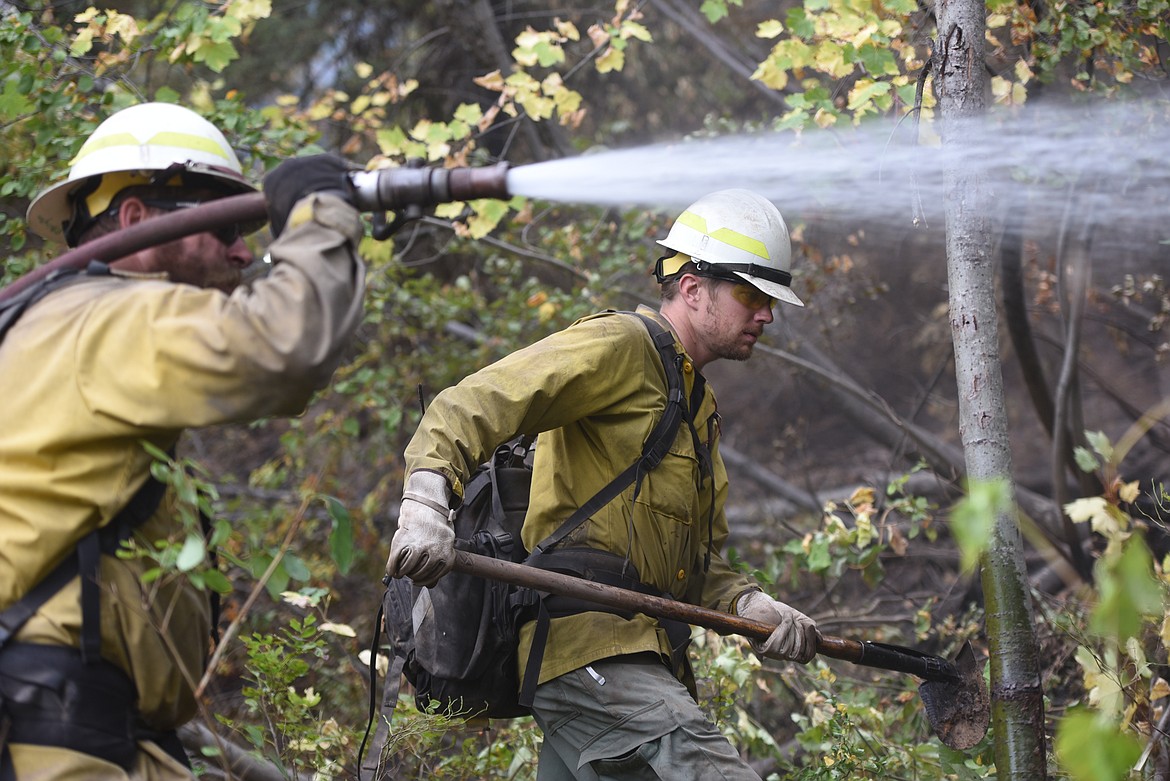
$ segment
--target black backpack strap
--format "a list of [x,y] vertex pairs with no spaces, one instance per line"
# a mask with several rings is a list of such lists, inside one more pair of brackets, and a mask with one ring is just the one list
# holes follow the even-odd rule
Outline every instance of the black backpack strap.
[[[663,598],[673,598],[669,594],[640,581],[636,571],[631,572],[623,557],[604,551],[587,548],[571,548],[553,551],[527,563],[533,566],[581,578],[589,581]],[[582,599],[557,595],[544,595],[537,600],[534,632],[518,700],[521,705],[531,708],[539,677],[552,619],[587,612],[601,612],[614,614],[629,620],[636,612],[601,605]],[[689,672],[689,660],[686,653],[690,643],[691,627],[686,622],[658,617],[656,621],[666,634],[671,647],[672,673],[681,678]]]
[[81,649],[83,657],[88,663],[98,661],[100,648],[100,588],[98,584],[98,572],[101,553],[113,554],[124,540],[153,514],[166,491],[166,485],[149,475],[147,480],[126,505],[107,525],[90,533],[80,541],[74,554],[68,555],[44,578],[19,600],[0,612],[0,648],[4,647],[27,621],[42,605],[75,577],[81,573],[81,595],[82,617]]
[[[359,781],[377,781],[383,776],[382,751],[388,740],[392,716],[397,704],[405,658],[397,654],[392,654],[384,683],[380,707],[376,700],[377,682],[377,666],[379,639],[382,632],[381,627],[385,613],[385,599],[376,616],[375,627],[380,628],[375,633],[369,649],[369,669],[370,683],[369,720],[358,751]],[[379,719],[371,742],[370,732],[374,719]],[[368,744],[378,750],[368,756],[364,755]]]
[[52,292],[73,283],[96,277],[110,275],[108,264],[98,261],[91,261],[84,269],[74,268],[64,268],[53,271],[41,280],[14,296],[0,303],[0,342],[8,331],[28,308]]
[[642,479],[662,461],[674,440],[678,428],[684,417],[689,418],[682,382],[682,370],[683,356],[675,350],[673,334],[664,328],[652,318],[640,313],[632,313],[644,323],[662,360],[667,380],[667,397],[665,409],[644,444],[642,452],[634,462],[580,507],[551,534],[533,548],[532,555],[543,554],[560,544],[568,535],[598,511],[607,505],[631,484],[635,484],[635,499],[640,491]]

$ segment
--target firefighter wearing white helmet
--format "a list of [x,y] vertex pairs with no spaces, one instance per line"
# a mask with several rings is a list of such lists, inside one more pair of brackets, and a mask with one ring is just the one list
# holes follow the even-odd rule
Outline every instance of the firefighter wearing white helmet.
[[[67,179],[44,190],[32,203],[27,214],[30,227],[41,237],[75,247],[88,227],[110,208],[119,193],[132,186],[208,187],[225,195],[248,193],[257,191],[245,178],[238,158],[222,133],[208,121],[189,109],[174,104],[144,103],[119,111],[100,124],[73,158]],[[248,230],[257,230],[261,225],[252,225]]]
[[791,242],[786,224],[776,205],[757,193],[743,189],[728,189],[709,194],[692,203],[676,220],[666,238],[657,243],[676,252],[659,260],[654,272],[660,284],[676,274],[691,261],[698,275],[735,282],[747,282],[769,297],[797,306],[804,304],[791,288]]
[[[776,207],[751,192],[714,193],[686,210],[663,244],[674,252],[657,269],[662,285],[660,308],[640,306],[635,314],[609,311],[589,316],[468,376],[432,399],[405,451],[406,472],[398,520],[387,561],[387,576],[411,579],[417,587],[439,585],[455,562],[455,533],[449,508],[464,498],[475,467],[518,434],[537,437],[529,503],[520,534],[531,564],[712,608],[773,627],[771,634],[752,645],[761,656],[806,663],[817,653],[816,621],[770,593],[726,559],[728,471],[720,452],[720,407],[703,371],[717,360],[747,360],[772,319],[776,299],[800,303],[789,287],[790,242]],[[705,714],[685,652],[689,630],[642,615],[629,615],[551,597],[537,616],[523,615],[518,630],[517,676],[543,738],[537,774],[540,779],[615,779],[668,778],[674,781],[760,781],[760,777]],[[671,435],[669,454],[654,468],[641,456],[660,421],[675,402],[685,410],[686,425]],[[580,507],[591,508],[586,521],[570,531],[565,521]],[[466,617],[434,607],[437,627]],[[680,371],[677,386],[664,367],[660,349]],[[617,484],[626,487],[609,501],[593,501]]]
[[[327,385],[361,319],[365,268],[355,251],[365,229],[344,188],[350,165],[336,156],[319,155],[286,160],[264,178],[264,194],[275,240],[268,247],[272,271],[244,285],[241,273],[254,259],[238,225],[220,226],[47,277],[4,313],[6,329],[0,337],[0,564],[0,734],[0,779],[117,779],[121,781],[195,781],[177,731],[200,707],[195,690],[209,659],[215,615],[206,590],[184,576],[150,579],[151,558],[119,555],[121,543],[134,537],[147,552],[190,533],[172,489],[152,476],[152,452],[176,452],[184,430],[301,413],[312,396]],[[233,193],[254,191],[223,135],[199,115],[178,106],[145,104],[109,116],[80,149],[66,181],[48,188],[31,207],[30,218],[39,234],[86,246],[88,242]]]

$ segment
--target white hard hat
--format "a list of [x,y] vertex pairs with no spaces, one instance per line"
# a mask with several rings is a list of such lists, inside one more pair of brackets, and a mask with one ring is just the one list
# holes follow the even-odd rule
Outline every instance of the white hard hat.
[[[74,245],[78,235],[94,219],[107,209],[116,194],[127,187],[137,185],[211,186],[235,194],[257,191],[245,178],[237,156],[221,132],[207,120],[187,108],[167,103],[144,103],[118,111],[100,124],[86,141],[74,159],[67,179],[42,191],[30,205],[27,216],[31,229],[44,238]],[[162,174],[173,171],[173,177]]]
[[[692,203],[675,221],[666,238],[656,242],[693,260],[701,275],[733,280],[739,278],[774,298],[798,306],[804,305],[791,288],[791,242],[785,221],[776,206],[763,196],[745,189],[728,189],[709,194]],[[661,281],[665,278],[660,260],[656,273]]]

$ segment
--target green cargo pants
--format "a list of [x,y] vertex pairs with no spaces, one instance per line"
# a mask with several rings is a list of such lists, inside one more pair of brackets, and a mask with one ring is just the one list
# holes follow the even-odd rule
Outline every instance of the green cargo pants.
[[747,765],[717,728],[706,718],[685,687],[653,653],[613,657],[560,676],[537,687],[533,704],[534,719],[543,731],[544,739],[538,767],[537,781],[639,781],[655,779],[674,781],[760,781],[760,776]]

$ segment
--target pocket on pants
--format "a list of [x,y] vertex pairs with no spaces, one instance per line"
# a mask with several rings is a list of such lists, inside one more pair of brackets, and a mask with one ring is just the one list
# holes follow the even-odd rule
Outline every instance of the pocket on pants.
[[664,700],[660,700],[631,713],[601,731],[582,746],[580,756],[580,765],[601,761],[612,761],[634,755],[641,746],[654,741],[678,728],[678,721]]

